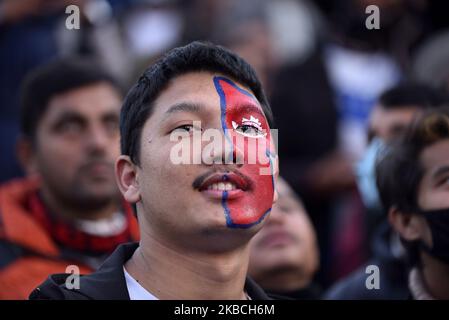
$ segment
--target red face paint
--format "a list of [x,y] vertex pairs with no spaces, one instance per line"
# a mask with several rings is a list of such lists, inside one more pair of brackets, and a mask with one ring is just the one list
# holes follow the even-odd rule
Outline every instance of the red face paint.
[[[236,170],[251,181],[251,187],[240,197],[228,199],[224,190],[222,203],[225,213],[228,226],[236,228],[246,228],[261,222],[270,211],[272,206],[274,191],[273,169],[270,156],[274,154],[271,144],[270,129],[262,109],[254,96],[247,91],[239,87],[229,79],[222,77],[214,77],[214,84],[220,97],[221,119],[222,127],[228,140],[232,143],[234,153],[243,156],[243,165]],[[248,127],[252,135],[244,134]]]

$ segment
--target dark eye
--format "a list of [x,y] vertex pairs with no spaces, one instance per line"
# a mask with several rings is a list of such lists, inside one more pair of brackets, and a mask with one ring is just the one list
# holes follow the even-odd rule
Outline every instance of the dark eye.
[[181,125],[172,130],[170,133],[177,132],[186,132],[190,134],[193,134],[194,131],[202,132],[202,128],[197,126],[194,125],[196,124],[184,124],[182,125]]
[[265,133],[257,127],[256,126],[248,125],[239,125],[241,126],[237,126],[235,130],[238,132],[239,132],[245,136],[251,137],[255,137],[257,138],[265,136]]
[[65,134],[76,134],[80,133],[83,129],[83,127],[81,123],[77,121],[66,121],[57,126],[57,131],[58,131]]
[[449,177],[444,177],[446,178],[441,179],[438,184],[439,186],[448,187],[449,187]]

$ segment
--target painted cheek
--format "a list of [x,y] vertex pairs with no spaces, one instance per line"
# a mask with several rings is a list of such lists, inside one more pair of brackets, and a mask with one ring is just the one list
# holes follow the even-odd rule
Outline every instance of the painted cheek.
[[[260,223],[269,212],[270,212],[273,200],[274,188],[271,159],[269,155],[272,154],[271,138],[268,124],[263,116],[258,113],[252,113],[249,111],[242,111],[241,105],[253,105],[257,107],[253,96],[239,88],[229,80],[221,78],[218,80],[214,78],[215,84],[220,95],[222,116],[222,126],[228,138],[232,142],[235,152],[240,152],[244,157],[243,161],[244,165],[238,170],[243,174],[252,180],[252,190],[248,191],[244,197],[231,201],[223,201],[225,212],[227,216],[228,226],[232,227],[243,228],[251,226]],[[233,122],[241,125],[244,118],[249,120],[252,116],[257,119],[266,134],[264,137],[255,138],[251,137],[243,137],[233,129]]]

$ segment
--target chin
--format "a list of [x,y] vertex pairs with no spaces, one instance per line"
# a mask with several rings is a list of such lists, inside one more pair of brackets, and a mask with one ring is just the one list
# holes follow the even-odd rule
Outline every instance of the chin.
[[250,241],[252,237],[256,234],[257,230],[257,226],[249,228],[242,228],[244,229],[236,228],[230,228],[226,223],[225,218],[220,218],[222,219],[212,220],[205,224],[203,222],[203,227],[200,232],[204,235],[210,236],[211,238],[215,237],[217,241],[224,241],[228,242],[234,240],[236,241],[236,243],[242,244]]
[[120,199],[116,195],[109,192],[91,192],[87,193],[78,194],[73,200],[78,203],[79,206],[91,210],[99,210],[110,204],[113,200]]

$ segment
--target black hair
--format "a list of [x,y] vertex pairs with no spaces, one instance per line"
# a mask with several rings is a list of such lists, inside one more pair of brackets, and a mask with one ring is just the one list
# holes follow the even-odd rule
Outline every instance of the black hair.
[[[422,212],[418,202],[418,196],[419,186],[425,173],[420,157],[424,149],[444,139],[449,139],[449,107],[443,107],[441,108],[427,110],[413,121],[403,136],[399,139],[391,144],[387,150],[378,161],[376,167],[376,181],[380,199],[384,210],[394,207],[403,214],[414,214]],[[419,254],[419,243],[415,241],[412,242],[401,239],[407,251],[410,264],[415,265],[420,263]]]
[[121,112],[120,122],[121,142],[121,151],[123,155],[128,155],[135,164],[139,165],[139,146],[142,128],[145,122],[151,115],[154,102],[172,79],[187,72],[204,71],[221,73],[246,86],[252,91],[261,105],[270,126],[273,124],[272,112],[260,82],[253,68],[239,56],[225,48],[208,42],[195,41],[185,46],[172,49],[163,56],[146,70],[135,85],[131,88],[126,97]]
[[386,109],[398,109],[411,106],[423,109],[427,109],[440,106],[448,102],[448,96],[446,92],[441,89],[434,88],[425,84],[414,82],[404,82],[389,89],[382,93],[378,100],[379,104]]
[[121,95],[123,91],[120,85],[111,75],[101,68],[97,62],[83,58],[76,57],[68,58],[54,60],[47,64],[39,67],[31,71],[26,77],[22,85],[21,98],[21,129],[23,134],[32,140],[34,140],[37,127],[39,122],[47,109],[50,99],[56,95],[84,86],[96,83],[105,82],[111,84],[117,91]]

